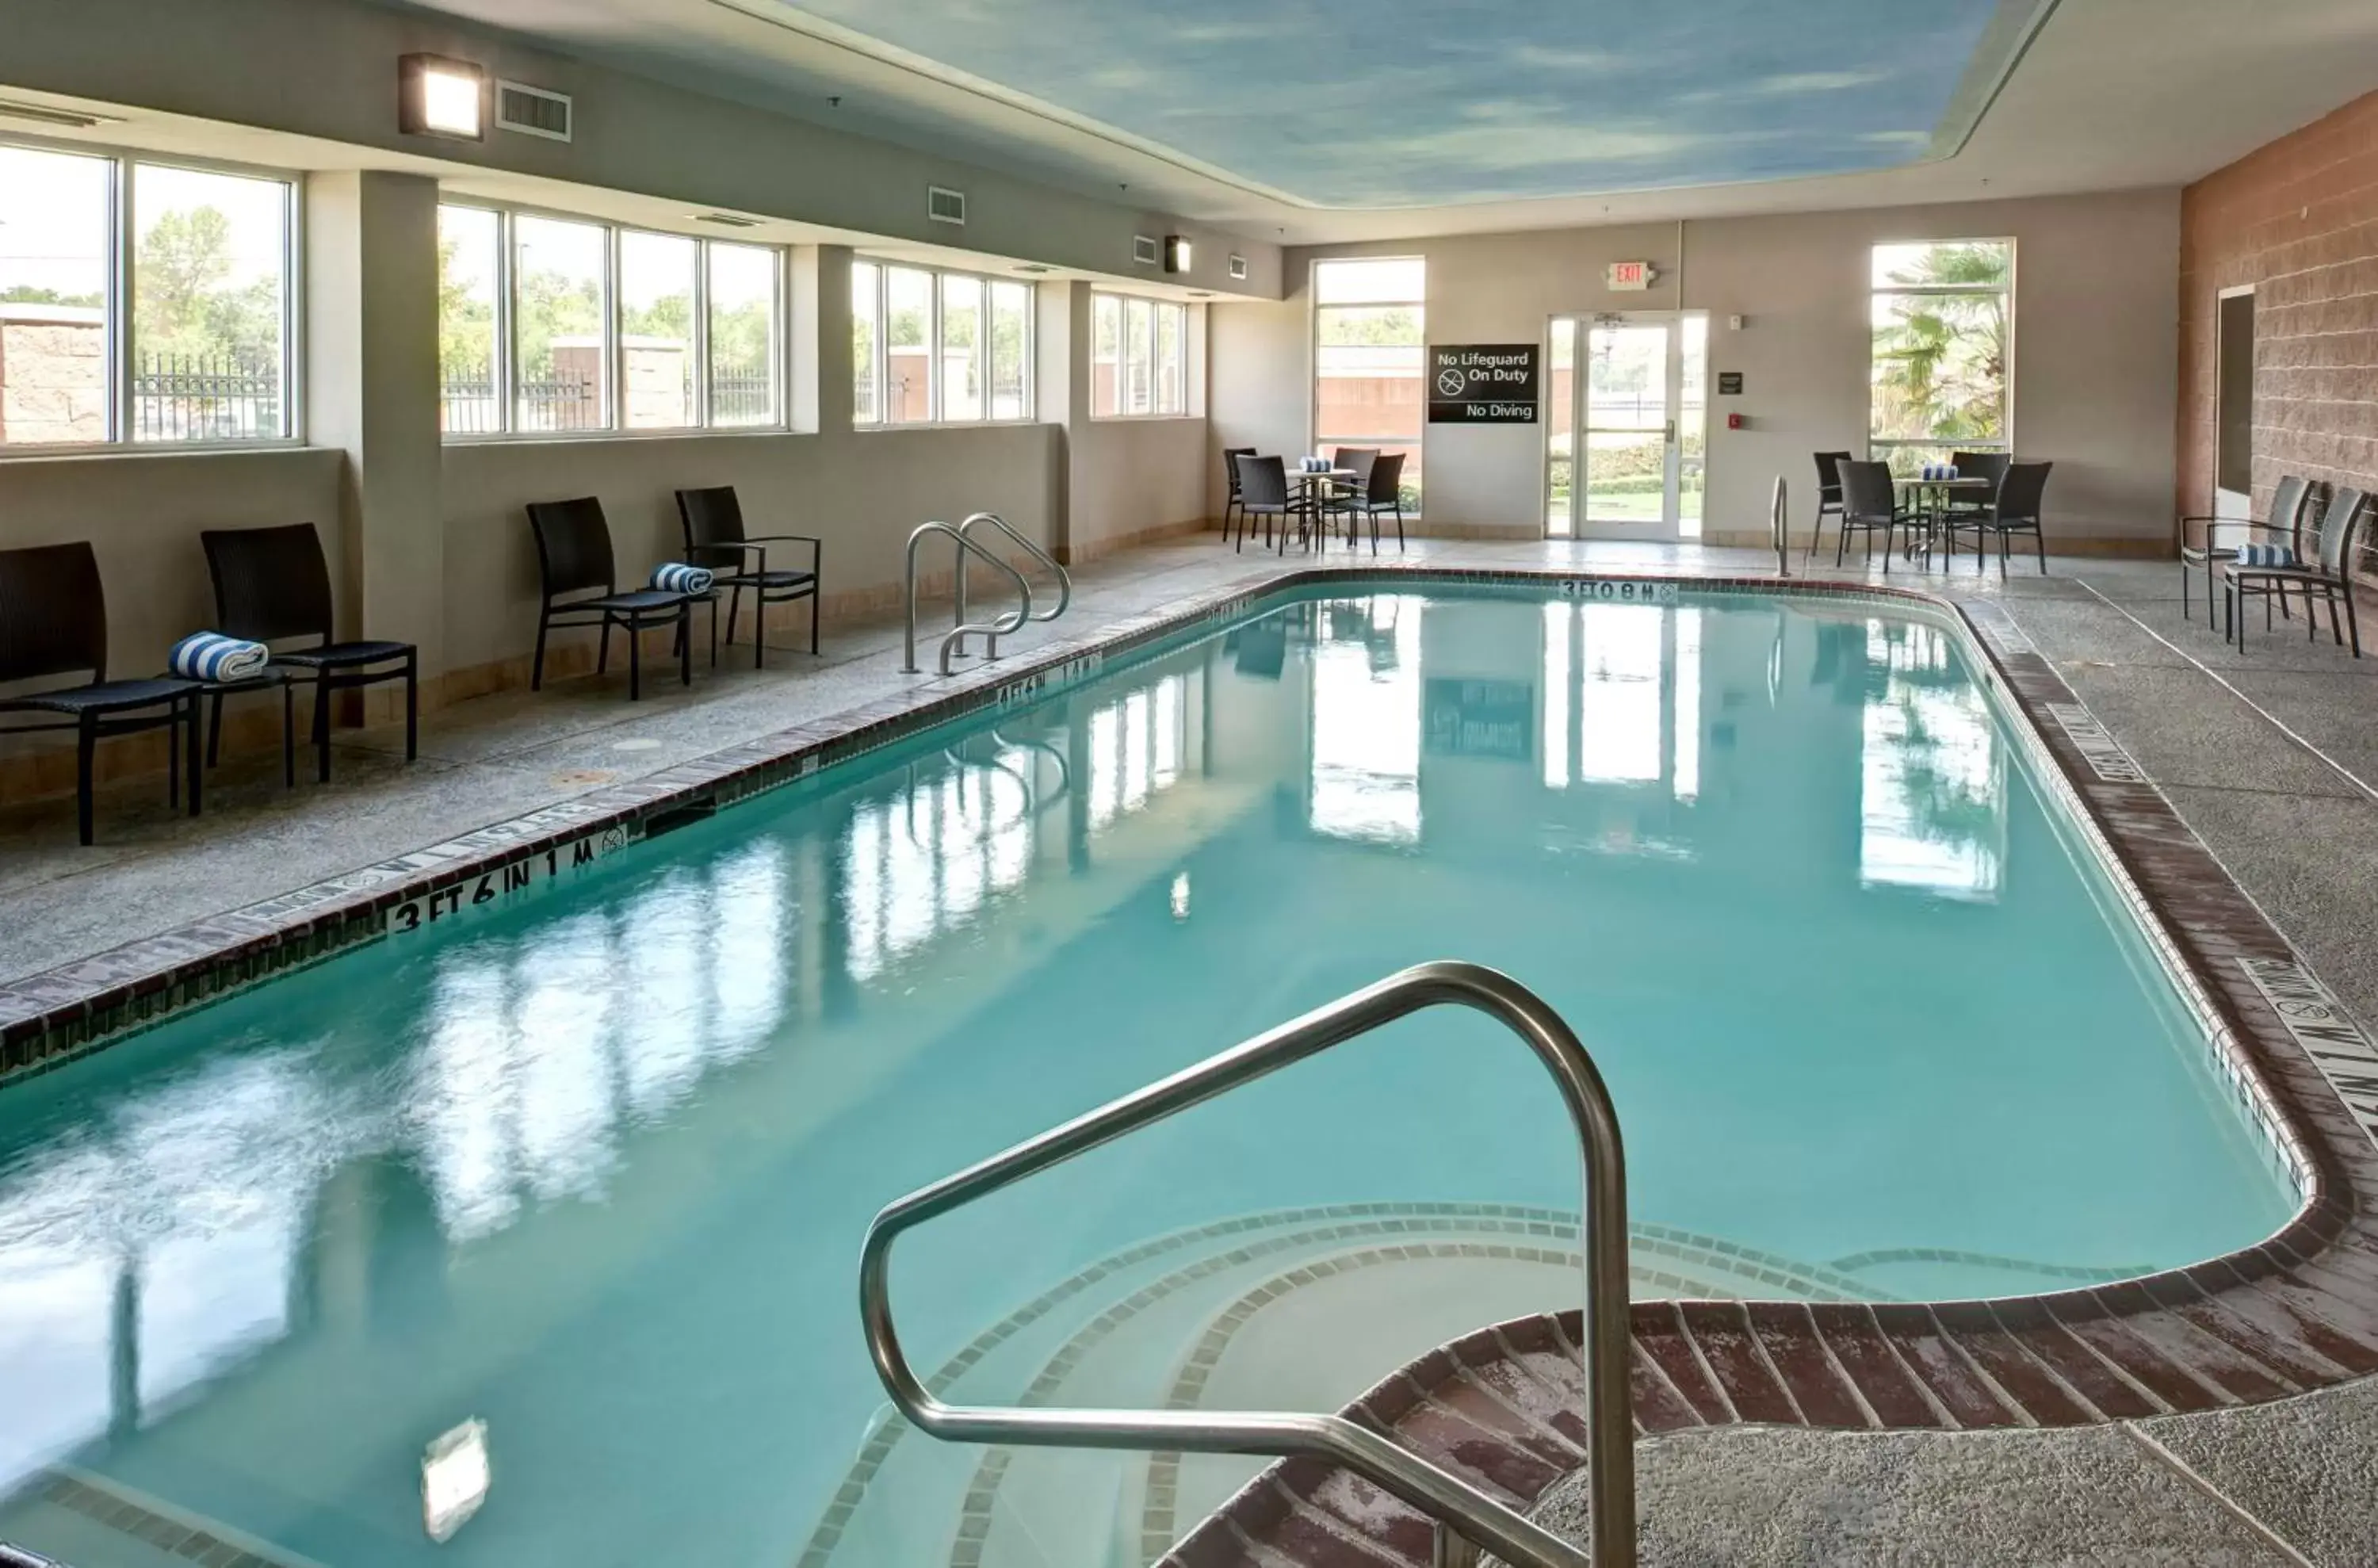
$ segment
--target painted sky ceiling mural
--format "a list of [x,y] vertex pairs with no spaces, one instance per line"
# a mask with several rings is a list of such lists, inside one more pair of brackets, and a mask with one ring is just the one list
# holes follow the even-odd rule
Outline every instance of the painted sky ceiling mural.
[[1922,159],[1999,4],[1994,0],[806,0],[797,10],[1304,201],[1329,207],[1391,207],[1609,192],[1868,171]]

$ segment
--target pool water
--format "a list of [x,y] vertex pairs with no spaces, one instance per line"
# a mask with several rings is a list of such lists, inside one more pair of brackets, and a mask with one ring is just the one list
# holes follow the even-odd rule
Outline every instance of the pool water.
[[[1198,1460],[1160,1486],[1145,1455],[986,1454],[899,1435],[864,1357],[855,1307],[859,1236],[876,1208],[912,1188],[1415,960],[1464,958],[1507,970],[1565,1012],[1610,1081],[1627,1136],[1639,1293],[1919,1298],[2028,1292],[2185,1262],[2254,1241],[2284,1223],[2297,1198],[2209,1067],[2205,1037],[1942,623],[1868,604],[1713,595],[1644,606],[1454,587],[1291,600],[1026,707],[946,728],[618,854],[590,872],[259,988],[0,1094],[0,1537],[89,1568],[166,1562],[128,1521],[159,1519],[289,1563],[1139,1564],[1252,1466]],[[943,1219],[902,1244],[895,1302],[911,1356],[980,1402],[1337,1404],[1428,1345],[1503,1314],[1576,1304],[1577,1151],[1541,1068],[1484,1019],[1440,1010],[1399,1024]]]

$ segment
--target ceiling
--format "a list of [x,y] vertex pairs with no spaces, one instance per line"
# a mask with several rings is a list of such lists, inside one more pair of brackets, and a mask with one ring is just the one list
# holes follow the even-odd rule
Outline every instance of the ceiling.
[[1207,0],[1194,8],[1155,0],[407,0],[414,6],[469,17],[632,70],[846,128],[1294,244],[2127,187],[2190,180],[2378,85],[2378,4],[2338,0]]

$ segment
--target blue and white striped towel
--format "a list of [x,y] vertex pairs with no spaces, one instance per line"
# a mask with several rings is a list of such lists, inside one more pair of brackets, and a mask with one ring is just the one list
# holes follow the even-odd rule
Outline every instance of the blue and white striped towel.
[[650,586],[656,590],[691,596],[698,596],[708,593],[713,588],[715,574],[710,569],[679,562],[671,562],[656,566],[650,580]]
[[220,683],[235,683],[254,679],[262,674],[270,660],[270,650],[263,644],[241,640],[212,632],[198,632],[176,643],[169,654],[169,669],[179,678]]
[[2236,558],[2239,565],[2249,567],[2272,568],[2288,568],[2298,564],[2294,550],[2289,545],[2249,543],[2239,546]]

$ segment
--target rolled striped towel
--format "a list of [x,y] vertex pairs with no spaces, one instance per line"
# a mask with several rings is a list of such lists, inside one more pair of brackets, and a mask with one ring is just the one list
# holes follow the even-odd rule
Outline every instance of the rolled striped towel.
[[668,562],[656,567],[650,579],[650,586],[656,590],[691,596],[707,594],[713,587],[715,574],[709,569],[679,562]]
[[2289,545],[2249,543],[2239,546],[2236,560],[2240,566],[2269,568],[2288,568],[2298,564],[2295,551]]
[[237,683],[261,675],[270,661],[270,650],[263,644],[243,640],[210,632],[198,632],[180,640],[169,653],[169,669],[179,678],[220,683]]

